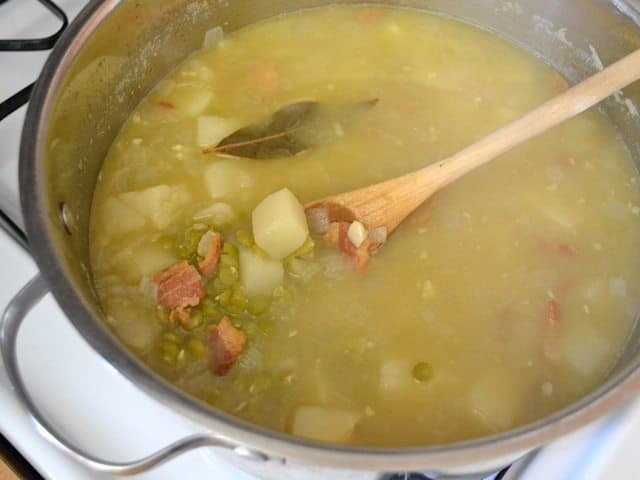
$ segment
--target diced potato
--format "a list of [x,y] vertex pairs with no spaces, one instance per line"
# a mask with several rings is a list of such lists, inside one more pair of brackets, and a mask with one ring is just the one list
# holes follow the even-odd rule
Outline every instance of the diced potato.
[[194,220],[199,221],[210,221],[214,227],[220,228],[229,224],[235,219],[235,213],[233,209],[229,204],[221,202],[216,202],[210,206],[196,213],[193,217]]
[[140,306],[128,303],[111,303],[108,309],[110,314],[106,321],[111,324],[125,344],[136,351],[143,352],[151,348],[159,329],[159,324],[148,320],[148,312]]
[[224,32],[221,26],[216,26],[206,32],[203,43],[203,49],[209,48],[219,43],[224,37]]
[[520,413],[527,405],[526,398],[520,382],[503,372],[493,372],[479,377],[470,387],[467,399],[467,404],[471,414],[479,420],[484,427],[491,431],[499,431],[507,429],[515,424]]
[[99,223],[102,225],[103,231],[108,232],[114,236],[120,235],[132,231],[141,229],[145,225],[146,221],[145,217],[141,215],[138,211],[128,205],[118,197],[111,197],[105,202],[100,210],[101,221]]
[[120,194],[120,198],[125,204],[134,209],[139,213],[150,220],[155,227],[161,230],[167,227],[177,219],[182,212],[183,207],[189,203],[191,197],[185,187],[181,186],[158,185],[147,189]]
[[254,184],[254,180],[252,176],[233,159],[222,159],[206,167],[204,173],[204,177],[209,194],[214,200],[226,198],[231,198],[238,195],[238,191],[251,188]]
[[574,325],[562,330],[558,342],[558,347],[560,360],[582,375],[592,377],[603,372],[610,366],[608,362],[612,357],[612,351],[615,347],[612,346],[610,341],[604,336],[599,334],[596,330],[581,322],[579,322]]
[[252,221],[254,237],[257,245],[275,259],[281,259],[293,252],[303,244],[309,235],[309,231],[303,207],[291,191],[285,188],[266,197],[252,212]]
[[216,145],[222,140],[235,131],[237,127],[235,123],[223,117],[204,115],[197,118],[197,138],[198,144],[202,147],[207,146]]
[[412,367],[409,361],[404,359],[385,359],[380,367],[379,380],[378,388],[382,392],[392,393],[395,392],[406,392],[407,388],[411,388],[415,382],[411,375],[411,369]]
[[348,441],[352,435],[355,426],[361,417],[361,413],[353,411],[315,406],[301,406],[296,409],[291,431],[291,434],[322,441],[342,443]]
[[250,249],[244,248],[239,248],[240,280],[248,297],[259,295],[271,295],[276,287],[282,284],[284,274],[284,270],[280,261],[265,257]]
[[134,251],[131,257],[130,267],[141,277],[154,275],[177,262],[178,259],[168,250],[158,245],[150,244],[152,245],[145,244]]
[[545,192],[545,193],[532,194],[525,197],[526,202],[532,209],[532,211],[536,212],[546,219],[561,227],[570,229],[581,223],[586,212],[585,209],[576,202],[572,204],[562,200],[562,198]]
[[214,97],[213,91],[209,88],[203,86],[189,85],[178,85],[173,90],[163,101],[170,103],[185,116],[190,117],[195,117],[203,113]]

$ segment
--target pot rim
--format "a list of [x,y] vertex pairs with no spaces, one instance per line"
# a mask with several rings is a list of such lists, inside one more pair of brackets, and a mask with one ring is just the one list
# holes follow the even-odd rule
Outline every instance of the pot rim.
[[578,428],[614,409],[640,392],[640,364],[635,361],[582,399],[544,418],[515,429],[497,434],[449,444],[420,447],[387,448],[332,445],[296,437],[259,427],[213,408],[175,388],[140,362],[119,343],[76,292],[55,245],[54,229],[47,206],[44,162],[49,119],[67,74],[87,41],[122,0],[91,0],[65,31],[48,58],[33,92],[24,123],[20,149],[19,176],[22,210],[32,255],[56,300],[73,326],[97,353],[129,381],[155,400],[216,435],[241,445],[275,456],[327,466],[378,471],[439,469],[458,468],[462,465],[479,464],[504,459],[505,464],[524,453]]

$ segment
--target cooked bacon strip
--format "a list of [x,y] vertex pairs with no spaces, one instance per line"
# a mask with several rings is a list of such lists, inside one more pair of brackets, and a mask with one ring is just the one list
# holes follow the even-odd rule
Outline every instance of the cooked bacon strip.
[[543,346],[544,355],[550,363],[555,364],[558,362],[557,340],[557,327],[559,323],[559,310],[557,302],[554,300],[549,300],[546,307],[547,311],[546,313],[547,327],[544,335]]
[[232,324],[228,317],[224,316],[216,326],[211,329],[210,340],[210,345],[213,354],[211,368],[216,375],[223,376],[230,370],[237,358],[242,352],[246,344],[246,335]]
[[204,257],[198,264],[200,271],[205,278],[211,278],[214,276],[221,253],[224,242],[223,237],[219,232],[207,231],[202,237],[198,245],[198,254]]
[[188,308],[197,306],[206,294],[198,271],[186,261],[182,261],[173,265],[167,270],[157,275],[154,280],[158,287],[156,295],[158,305],[170,311],[169,318],[172,323],[178,322],[184,325],[189,319],[189,315]]

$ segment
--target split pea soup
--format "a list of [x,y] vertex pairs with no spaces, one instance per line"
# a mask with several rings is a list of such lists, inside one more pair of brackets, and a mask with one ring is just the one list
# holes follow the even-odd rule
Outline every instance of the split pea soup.
[[131,352],[174,385],[214,407],[266,428],[324,441],[371,446],[396,446],[443,444],[492,434],[532,422],[572,403],[597,387],[615,364],[634,326],[640,291],[640,193],[637,173],[613,126],[595,109],[579,116],[459,180],[417,210],[393,234],[356,223],[329,223],[321,211],[307,218],[302,205],[312,200],[384,180],[441,160],[568,88],[564,79],[542,61],[493,34],[449,18],[411,10],[362,6],[329,6],[268,19],[228,34],[213,28],[204,47],[178,66],[135,109],[108,151],[94,195],[90,235],[93,274],[107,324]]

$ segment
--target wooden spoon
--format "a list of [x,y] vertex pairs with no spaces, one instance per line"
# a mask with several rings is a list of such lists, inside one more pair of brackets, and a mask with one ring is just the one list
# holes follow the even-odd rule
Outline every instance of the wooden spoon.
[[379,227],[386,227],[388,235],[414,210],[438,191],[464,175],[517,146],[591,107],[615,92],[640,78],[640,53],[639,49],[594,75],[543,104],[519,119],[503,127],[450,157],[408,174],[352,191],[331,196],[308,203],[304,209],[326,208],[331,222],[359,220],[368,230]]

